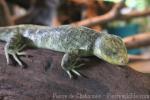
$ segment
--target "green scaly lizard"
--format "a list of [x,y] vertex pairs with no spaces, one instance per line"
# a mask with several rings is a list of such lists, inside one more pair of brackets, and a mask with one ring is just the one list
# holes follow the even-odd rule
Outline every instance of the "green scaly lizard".
[[48,26],[28,25],[16,25],[18,26],[1,27],[0,30],[0,40],[4,41],[6,42],[5,49],[5,54],[7,62],[8,65],[9,63],[9,55],[12,55],[16,62],[21,66],[23,66],[22,62],[17,58],[17,55],[25,55],[27,54],[23,51],[26,47],[30,46],[34,46],[39,48],[43,48],[50,49],[56,51],[63,52],[65,53],[62,59],[61,65],[64,70],[66,71],[70,78],[74,77],[73,76],[72,73],[77,74],[75,75],[81,76],[79,72],[75,70],[77,68],[83,65],[84,64],[81,64],[77,65],[78,58],[82,56],[92,56],[92,55],[96,56],[101,59],[105,60],[107,62],[112,64],[123,65],[127,64],[128,60],[126,47],[120,37],[113,35],[110,34],[97,32],[89,28],[81,26],[79,27],[71,25],[65,25],[54,28],[46,27]]

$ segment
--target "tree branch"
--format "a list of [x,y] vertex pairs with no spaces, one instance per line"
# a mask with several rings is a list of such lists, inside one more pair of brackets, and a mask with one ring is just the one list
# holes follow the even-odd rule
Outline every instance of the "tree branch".
[[97,17],[89,18],[78,22],[72,23],[78,26],[89,26],[87,27],[95,25],[100,24],[106,23],[114,20],[125,20],[137,17],[141,17],[150,15],[150,9],[147,9],[143,11],[133,11],[127,14],[121,14],[120,11],[123,7],[124,5],[125,0],[120,1],[122,2],[116,4],[112,9],[112,10],[105,14],[100,16],[95,16]]
[[123,20],[125,20],[137,17],[141,17],[150,15],[150,9],[147,9],[143,11],[132,11],[131,13],[122,15],[119,17],[118,18],[118,19]]
[[127,48],[128,49],[132,49],[146,46],[150,46],[150,32],[146,32],[148,33],[141,33],[137,35],[127,37],[123,39],[124,42]]
[[82,21],[73,23],[74,24],[78,26],[92,26],[98,24],[102,23],[100,24],[104,23],[114,20],[116,17],[117,16],[119,15],[119,12],[122,7],[123,7],[125,0],[122,0],[122,1],[114,6],[111,11],[103,15],[94,17],[93,18],[89,18]]
[[128,55],[129,61],[130,62],[137,61],[141,61],[150,60],[150,56],[149,55],[145,55],[144,54],[140,55]]
[[12,21],[10,12],[7,4],[5,0],[0,0],[0,5],[2,8],[2,10],[4,18],[5,25],[14,25],[13,21]]

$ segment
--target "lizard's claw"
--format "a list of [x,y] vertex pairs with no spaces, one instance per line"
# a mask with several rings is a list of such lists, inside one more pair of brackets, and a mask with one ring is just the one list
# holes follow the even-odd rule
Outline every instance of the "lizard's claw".
[[[81,77],[82,75],[77,71],[75,69],[72,69],[72,70],[66,70],[66,71],[69,76],[70,79],[72,79],[73,77],[72,73],[74,74]],[[71,72],[73,72],[71,73]]]
[[17,63],[21,66],[23,66],[22,62],[19,60],[16,54],[12,54],[13,57]]
[[81,76],[81,74],[77,71],[74,69],[70,70],[75,74],[79,76]]
[[17,52],[17,55],[22,56],[24,56],[29,55],[25,52]]
[[80,64],[77,66],[73,65],[75,66],[70,66],[69,68],[67,67],[62,66],[64,67],[62,68],[66,71],[70,78],[71,80],[73,78],[73,74],[81,77],[82,75],[77,71],[74,69],[81,68],[79,67],[86,65],[84,64]]
[[73,76],[69,70],[66,71],[70,78],[71,80],[73,77]]

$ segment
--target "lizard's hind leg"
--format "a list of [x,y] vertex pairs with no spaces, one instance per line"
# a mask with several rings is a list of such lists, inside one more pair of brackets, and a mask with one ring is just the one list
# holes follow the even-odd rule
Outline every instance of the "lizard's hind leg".
[[30,45],[32,41],[27,38],[24,37],[20,34],[15,34],[14,36],[10,38],[10,41],[6,43],[5,47],[4,51],[5,49],[5,54],[7,62],[8,65],[10,63],[9,59],[9,55],[13,55],[12,56],[17,63],[21,66],[23,67],[23,65],[19,58],[17,57],[21,55],[26,55],[26,53],[22,51],[24,48]]

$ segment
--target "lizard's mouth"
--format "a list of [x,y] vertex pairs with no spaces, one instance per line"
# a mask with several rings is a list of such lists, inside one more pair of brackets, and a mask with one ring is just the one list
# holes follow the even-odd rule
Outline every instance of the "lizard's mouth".
[[127,65],[128,63],[128,56],[126,59],[122,59],[120,63],[122,64],[120,65]]
[[[100,53],[102,52],[95,52],[97,53],[96,56],[101,59],[102,59],[107,62],[111,64],[120,65],[127,65],[128,61],[128,54],[124,52],[125,53],[118,53],[114,55],[109,54],[109,56],[106,52]],[[98,51],[98,50],[97,49],[97,51]],[[106,54],[105,55],[105,53],[106,53]]]

